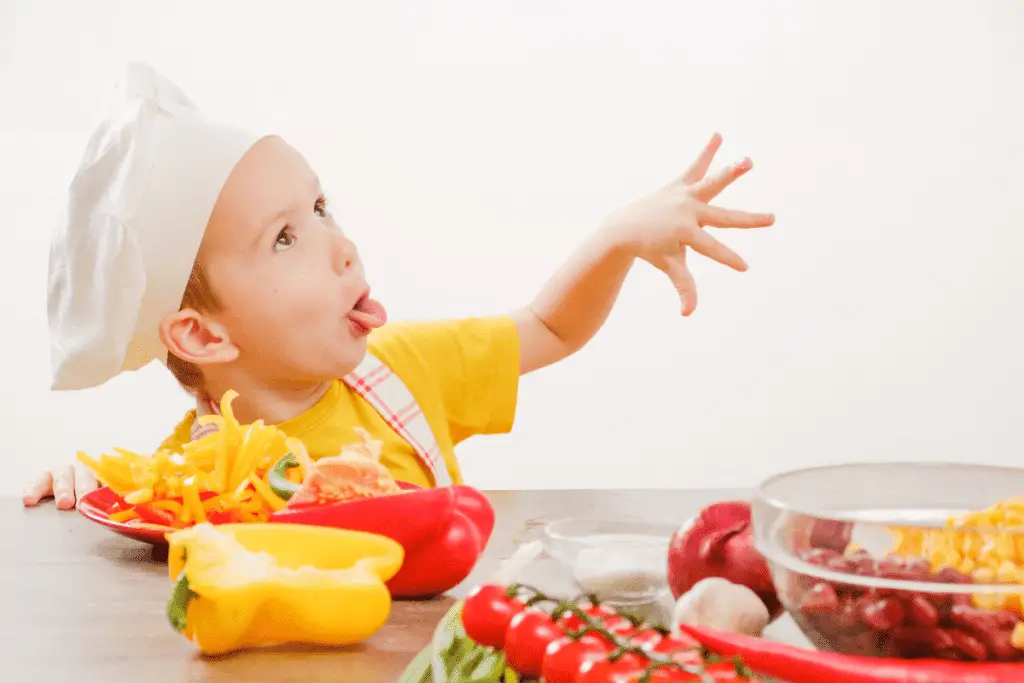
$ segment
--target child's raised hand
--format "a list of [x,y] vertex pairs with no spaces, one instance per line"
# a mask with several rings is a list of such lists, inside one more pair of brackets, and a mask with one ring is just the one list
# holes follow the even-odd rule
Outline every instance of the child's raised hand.
[[70,464],[43,473],[31,481],[23,493],[23,506],[32,507],[51,497],[55,498],[56,508],[64,510],[69,510],[75,508],[78,498],[87,493],[97,488],[97,482],[91,470],[78,464]]
[[702,229],[706,226],[729,228],[749,228],[766,227],[774,224],[774,215],[769,213],[752,213],[726,209],[708,204],[734,181],[752,168],[751,160],[745,159],[711,175],[706,175],[711,163],[722,142],[721,136],[716,133],[700,155],[683,176],[651,194],[615,212],[604,226],[613,233],[613,239],[627,246],[635,256],[650,263],[667,274],[679,293],[682,304],[682,315],[689,316],[697,305],[696,285],[687,265],[687,250],[691,249],[739,271],[745,271],[747,266],[741,257]]

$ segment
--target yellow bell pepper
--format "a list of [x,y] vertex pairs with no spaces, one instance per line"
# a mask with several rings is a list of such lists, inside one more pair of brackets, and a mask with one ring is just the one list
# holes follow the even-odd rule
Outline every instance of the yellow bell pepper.
[[401,567],[405,555],[400,544],[383,536],[340,529],[294,524],[225,524],[215,526],[205,523],[169,533],[168,574],[175,583],[167,608],[172,626],[194,642],[204,654],[216,655],[265,644],[302,643],[332,646],[354,644],[368,638],[385,624],[391,611],[391,596],[385,584]]

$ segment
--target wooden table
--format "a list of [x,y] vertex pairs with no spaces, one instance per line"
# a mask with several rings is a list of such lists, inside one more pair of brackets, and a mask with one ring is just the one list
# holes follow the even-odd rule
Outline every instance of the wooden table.
[[[477,581],[484,578],[521,543],[534,537],[544,523],[564,516],[594,514],[665,520],[678,524],[712,501],[748,495],[743,491],[702,490],[646,491],[534,491],[488,493],[498,515],[496,528],[486,554],[472,575],[449,595],[428,601],[396,602],[389,623],[363,645],[343,650],[320,650],[298,647],[246,652],[219,658],[200,657],[191,643],[171,630],[164,611],[171,585],[166,573],[165,553],[155,553],[150,546],[121,537],[87,521],[75,512],[56,512],[52,505],[26,511],[16,498],[0,498],[0,584],[4,597],[0,611],[0,681],[74,681],[78,683],[163,683],[235,681],[393,683],[419,650],[427,645],[434,627],[451,603]],[[804,643],[788,617],[773,625],[768,636]]]

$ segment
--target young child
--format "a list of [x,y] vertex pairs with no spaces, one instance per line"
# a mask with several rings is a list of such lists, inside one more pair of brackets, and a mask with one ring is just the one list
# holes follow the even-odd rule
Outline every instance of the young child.
[[[506,433],[513,427],[519,376],[562,360],[584,346],[602,326],[633,263],[640,258],[665,272],[680,294],[683,316],[694,312],[697,288],[686,264],[690,249],[741,272],[747,268],[742,259],[703,230],[704,226],[753,228],[773,225],[773,215],[728,210],[709,203],[752,165],[747,158],[709,176],[708,169],[722,140],[716,134],[689,169],[678,179],[612,214],[526,307],[508,314],[449,321],[386,324],[385,308],[370,296],[367,275],[355,245],[333,218],[316,175],[299,152],[275,135],[261,136],[206,120],[180,89],[146,65],[130,65],[109,114],[92,135],[71,187],[66,219],[55,233],[50,260],[49,308],[54,390],[94,387],[158,359],[196,399],[196,404],[161,447],[177,450],[202,433],[195,416],[214,412],[225,391],[236,390],[235,415],[244,423],[261,419],[302,440],[314,459],[337,454],[342,446],[357,440],[356,426],[382,442],[381,461],[398,479],[427,487],[462,482],[454,447],[472,435]],[[40,475],[23,493],[26,507],[53,496],[59,509],[70,509],[95,483],[87,471],[70,466]]]

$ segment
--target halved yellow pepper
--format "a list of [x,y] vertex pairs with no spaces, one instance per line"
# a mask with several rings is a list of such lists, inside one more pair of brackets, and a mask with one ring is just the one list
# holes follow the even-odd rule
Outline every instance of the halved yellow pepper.
[[232,524],[212,525],[205,523],[170,533],[168,563],[170,578],[176,583],[167,607],[172,626],[194,642],[203,653],[213,655],[261,645],[299,643],[334,646],[360,643],[384,626],[391,612],[391,596],[385,584],[398,572],[405,556],[401,545],[386,537],[362,532],[295,524]]

